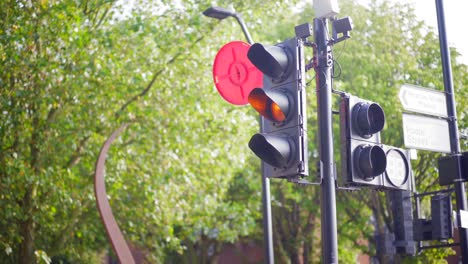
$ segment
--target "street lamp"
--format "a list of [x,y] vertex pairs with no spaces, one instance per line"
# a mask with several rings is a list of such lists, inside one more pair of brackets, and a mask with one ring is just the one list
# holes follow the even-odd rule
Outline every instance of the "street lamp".
[[206,16],[220,20],[222,20],[228,17],[233,17],[237,20],[240,25],[245,36],[249,44],[253,44],[252,38],[251,37],[243,20],[241,16],[237,13],[224,8],[218,7],[211,7],[207,9],[202,13]]

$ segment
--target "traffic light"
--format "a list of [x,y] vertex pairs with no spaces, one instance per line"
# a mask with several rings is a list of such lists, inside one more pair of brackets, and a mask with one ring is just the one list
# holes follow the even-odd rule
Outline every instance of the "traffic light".
[[439,194],[431,197],[431,218],[432,230],[432,239],[437,240],[443,240],[448,239],[453,237],[452,207],[451,194]]
[[442,186],[453,184],[456,182],[464,182],[468,181],[468,152],[457,154],[452,154],[438,158],[438,162],[439,180],[439,184]]
[[440,193],[431,197],[431,219],[416,219],[414,223],[414,237],[416,241],[439,240],[445,240],[453,238],[453,228],[454,226],[452,216],[452,206],[451,195],[446,193]]
[[411,192],[404,190],[397,190],[389,192],[390,206],[393,218],[393,225],[395,237],[394,242],[395,247],[398,254],[407,255],[416,255],[416,245],[414,237],[413,206],[412,208]]
[[383,186],[383,180],[382,175],[385,171],[387,166],[387,159],[386,154],[380,142],[380,132],[383,128],[385,123],[385,115],[383,109],[376,103],[364,100],[344,93],[341,98],[340,107],[340,123],[342,167],[343,178],[345,185],[360,185]]
[[305,72],[303,48],[303,41],[298,38],[293,38],[273,46],[268,46],[257,43],[252,45],[247,53],[247,57],[258,69],[264,73],[263,82],[263,88],[256,88],[251,91],[248,97],[249,104],[261,115],[262,131],[254,135],[249,142],[250,149],[262,160],[267,171],[266,177],[295,179],[308,175],[308,160],[305,106]]
[[385,124],[385,115],[383,110],[379,104],[346,94],[342,94],[340,104],[340,134],[341,138],[342,178],[344,184],[350,186],[360,186],[364,185],[377,188],[399,190],[412,190],[412,173],[409,152],[406,150],[381,144],[380,133]]

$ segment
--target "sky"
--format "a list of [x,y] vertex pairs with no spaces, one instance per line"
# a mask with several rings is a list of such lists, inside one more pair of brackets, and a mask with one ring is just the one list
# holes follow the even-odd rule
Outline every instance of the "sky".
[[[461,62],[468,64],[468,36],[466,26],[468,21],[463,21],[464,17],[468,19],[468,1],[464,0],[443,0],[443,4],[445,13],[446,33],[448,43],[450,47],[455,47],[462,55]],[[409,0],[415,3],[415,9],[416,15],[430,26],[437,30],[437,17],[436,13],[435,0]]]
[[[468,1],[464,0],[443,0],[444,13],[445,15],[446,36],[450,47],[455,47],[462,55],[460,62],[468,65],[468,36],[466,26],[468,21],[464,22],[463,19],[464,17],[468,19]],[[426,24],[434,28],[435,32],[438,32],[437,16],[436,11],[436,0],[392,0],[390,1],[405,3],[413,3],[415,8],[415,12],[418,18],[425,21]],[[370,1],[368,0],[360,0],[357,1],[365,5]]]

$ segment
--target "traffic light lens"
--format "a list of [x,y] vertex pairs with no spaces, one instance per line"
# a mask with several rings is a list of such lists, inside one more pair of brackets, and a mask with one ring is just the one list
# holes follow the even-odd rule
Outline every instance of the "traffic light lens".
[[287,138],[278,136],[268,135],[258,133],[253,136],[249,142],[249,148],[261,159],[265,162],[275,167],[280,168],[287,166],[289,160],[292,152],[291,147]]
[[286,118],[284,114],[278,104],[271,102],[270,108],[272,116],[272,119],[279,122],[283,121]]
[[[252,107],[263,116],[268,119],[274,122],[281,122],[286,119],[286,115],[281,106],[275,102],[265,93],[263,89],[256,88],[248,95],[248,100]],[[286,102],[283,108],[287,108],[286,107],[288,103]]]
[[361,178],[368,181],[372,180],[377,176],[383,173],[386,169],[387,163],[386,155],[384,151],[380,146],[374,145],[359,145],[354,151],[354,161],[356,166],[361,174]]

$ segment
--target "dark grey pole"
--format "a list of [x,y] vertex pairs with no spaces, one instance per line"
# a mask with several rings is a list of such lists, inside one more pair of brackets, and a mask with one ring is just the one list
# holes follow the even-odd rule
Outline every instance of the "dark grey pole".
[[[270,185],[269,178],[267,178],[267,172],[262,161],[261,169],[262,173],[262,194],[263,216],[264,241],[265,245],[265,256],[267,263],[274,264],[273,240],[272,229],[271,205],[270,192]],[[249,44],[253,44],[254,43],[250,34],[240,14],[231,11],[223,8],[217,7],[211,7],[203,12],[204,15],[221,20],[231,16],[235,18],[239,24]],[[263,133],[264,123],[264,119],[261,115],[259,119],[260,128],[260,132]]]
[[[263,215],[263,225],[264,235],[265,251],[266,263],[270,264],[274,264],[273,236],[272,233],[272,219],[270,193],[270,185],[269,178],[267,178],[267,171],[264,165],[263,161],[261,162],[262,178],[262,193]],[[264,124],[264,118],[260,115],[260,132],[263,132]]]
[[318,119],[320,167],[322,180],[321,187],[321,222],[322,244],[322,263],[338,263],[337,229],[336,212],[336,195],[335,191],[336,185],[334,171],[334,157],[333,144],[332,121],[332,82],[331,78],[332,58],[332,53],[327,33],[327,20],[325,19],[314,19],[314,29],[315,43],[317,47],[318,64],[316,68],[317,115]]
[[[272,231],[272,222],[270,185],[269,178],[267,178],[267,171],[265,168],[263,161],[261,162],[262,180],[262,194],[263,216],[263,225],[264,235],[265,251],[266,263],[270,264],[274,264],[273,238]],[[240,25],[247,40],[250,45],[254,43],[245,24],[240,15],[236,13],[234,16]],[[261,115],[259,118],[260,128],[260,132],[263,133],[264,123],[264,119]]]
[[[270,264],[274,264],[273,238],[272,231],[272,222],[270,186],[269,178],[267,178],[267,171],[262,161],[261,169],[262,173],[262,194],[263,216],[263,225],[264,235],[265,251],[266,263]],[[235,13],[233,16],[235,17],[241,27],[246,38],[249,44],[253,44],[254,43],[248,30],[242,18],[239,14]],[[259,119],[260,127],[260,132],[263,133],[264,123],[264,119],[261,115]]]
[[[263,223],[264,235],[265,251],[266,263],[270,264],[274,264],[273,236],[272,233],[272,222],[270,186],[269,178],[267,178],[267,171],[262,160],[261,164],[262,178],[262,194],[263,216]],[[236,15],[234,16],[240,25],[247,40],[250,45],[254,43],[245,24],[240,15],[236,13]],[[263,133],[264,123],[264,119],[261,115],[259,118],[260,128],[260,132]]]
[[241,27],[242,30],[249,44],[253,44],[254,43],[248,30],[240,14],[236,13],[235,12],[234,16],[238,22]]
[[[445,20],[443,2],[442,0],[436,0],[436,7],[438,23],[439,38],[444,84],[447,106],[447,111],[449,119],[449,127],[451,150],[451,154],[460,154],[459,132],[458,129],[456,109],[451,65],[450,58],[450,53],[447,40],[446,33]],[[463,182],[455,182],[455,188],[457,212],[457,219],[460,244],[460,249],[462,257],[462,263],[468,263],[468,229],[462,228],[461,223],[460,210],[467,210],[467,204],[465,186]],[[461,178],[460,174],[455,178]]]

